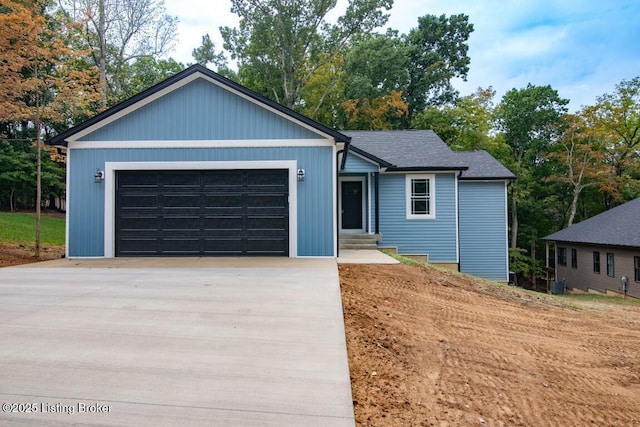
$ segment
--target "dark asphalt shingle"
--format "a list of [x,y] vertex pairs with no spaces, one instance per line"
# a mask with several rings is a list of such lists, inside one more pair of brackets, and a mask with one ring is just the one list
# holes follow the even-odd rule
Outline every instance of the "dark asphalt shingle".
[[568,242],[592,244],[634,247],[640,248],[640,197],[629,202],[571,226],[565,229],[544,237],[544,240],[563,242]]
[[487,179],[515,179],[516,177],[512,172],[493,157],[487,151],[479,150],[481,151],[459,152],[454,153],[470,168],[463,172],[461,178],[462,180]]
[[386,162],[396,169],[422,169],[426,170],[443,169],[463,170],[461,179],[515,179],[515,175],[489,154],[483,151],[465,152],[456,152],[450,149],[442,139],[434,132],[430,130],[397,130],[393,131],[343,131],[342,133],[351,137],[351,146],[371,155],[376,159]]

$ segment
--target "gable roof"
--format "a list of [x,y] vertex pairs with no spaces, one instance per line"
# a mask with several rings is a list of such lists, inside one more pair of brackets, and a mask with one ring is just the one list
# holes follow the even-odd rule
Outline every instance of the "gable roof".
[[351,137],[351,143],[349,149],[378,163],[389,170],[403,171],[456,170],[462,171],[461,179],[472,180],[511,180],[517,177],[488,153],[484,151],[464,152],[458,152],[451,150],[445,142],[432,130],[396,130],[394,131],[344,131],[343,133]]
[[460,178],[462,180],[513,180],[517,177],[508,169],[486,151],[480,150],[479,151],[459,152],[455,152],[455,155],[461,159],[470,168],[463,172]]
[[640,248],[640,198],[638,198],[569,227],[565,229],[544,237],[544,240],[602,245],[634,247]]
[[69,138],[98,124],[111,118],[115,115],[125,113],[125,110],[135,108],[137,104],[143,104],[146,99],[161,95],[163,91],[170,90],[172,86],[189,77],[195,77],[199,75],[213,80],[218,84],[232,91],[240,93],[255,102],[277,111],[292,120],[310,127],[319,133],[332,137],[337,142],[349,143],[349,138],[343,134],[295,111],[279,104],[199,64],[195,64],[159,83],[132,97],[57,135],[49,139],[46,143],[50,145],[66,146]]

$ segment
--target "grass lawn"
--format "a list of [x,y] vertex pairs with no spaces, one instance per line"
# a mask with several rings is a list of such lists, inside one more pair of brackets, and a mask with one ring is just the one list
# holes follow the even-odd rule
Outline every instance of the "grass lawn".
[[[0,212],[0,242],[11,243],[35,243],[35,214]],[[41,216],[41,242],[45,244],[60,245],[65,245],[65,220],[45,216]]]

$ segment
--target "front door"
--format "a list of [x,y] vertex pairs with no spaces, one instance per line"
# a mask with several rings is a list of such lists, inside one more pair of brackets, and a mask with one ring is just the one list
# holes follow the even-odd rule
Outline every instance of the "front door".
[[342,211],[341,216],[341,229],[347,231],[363,231],[363,181],[341,181],[341,207]]

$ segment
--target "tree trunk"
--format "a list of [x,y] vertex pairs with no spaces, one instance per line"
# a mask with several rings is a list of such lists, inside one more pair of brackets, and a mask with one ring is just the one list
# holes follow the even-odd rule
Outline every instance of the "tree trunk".
[[511,248],[517,248],[518,223],[517,204],[515,190],[512,190],[511,210],[512,210],[511,214],[512,218],[511,229]]
[[98,31],[100,55],[99,60],[99,70],[100,92],[100,104],[103,110],[107,108],[107,90],[106,67],[106,38],[105,31],[106,21],[104,0],[100,0],[98,13],[99,15],[99,25]]
[[567,227],[571,226],[572,225],[575,218],[576,213],[577,209],[577,205],[580,193],[582,189],[580,186],[575,186],[573,192],[573,196],[570,208],[570,212]]
[[41,167],[41,125],[39,117],[36,120],[36,130],[37,134],[36,138],[37,142],[36,171],[36,220],[35,251],[34,255],[36,259],[40,257],[41,236],[41,195],[42,191],[41,184],[41,174],[42,176]]

